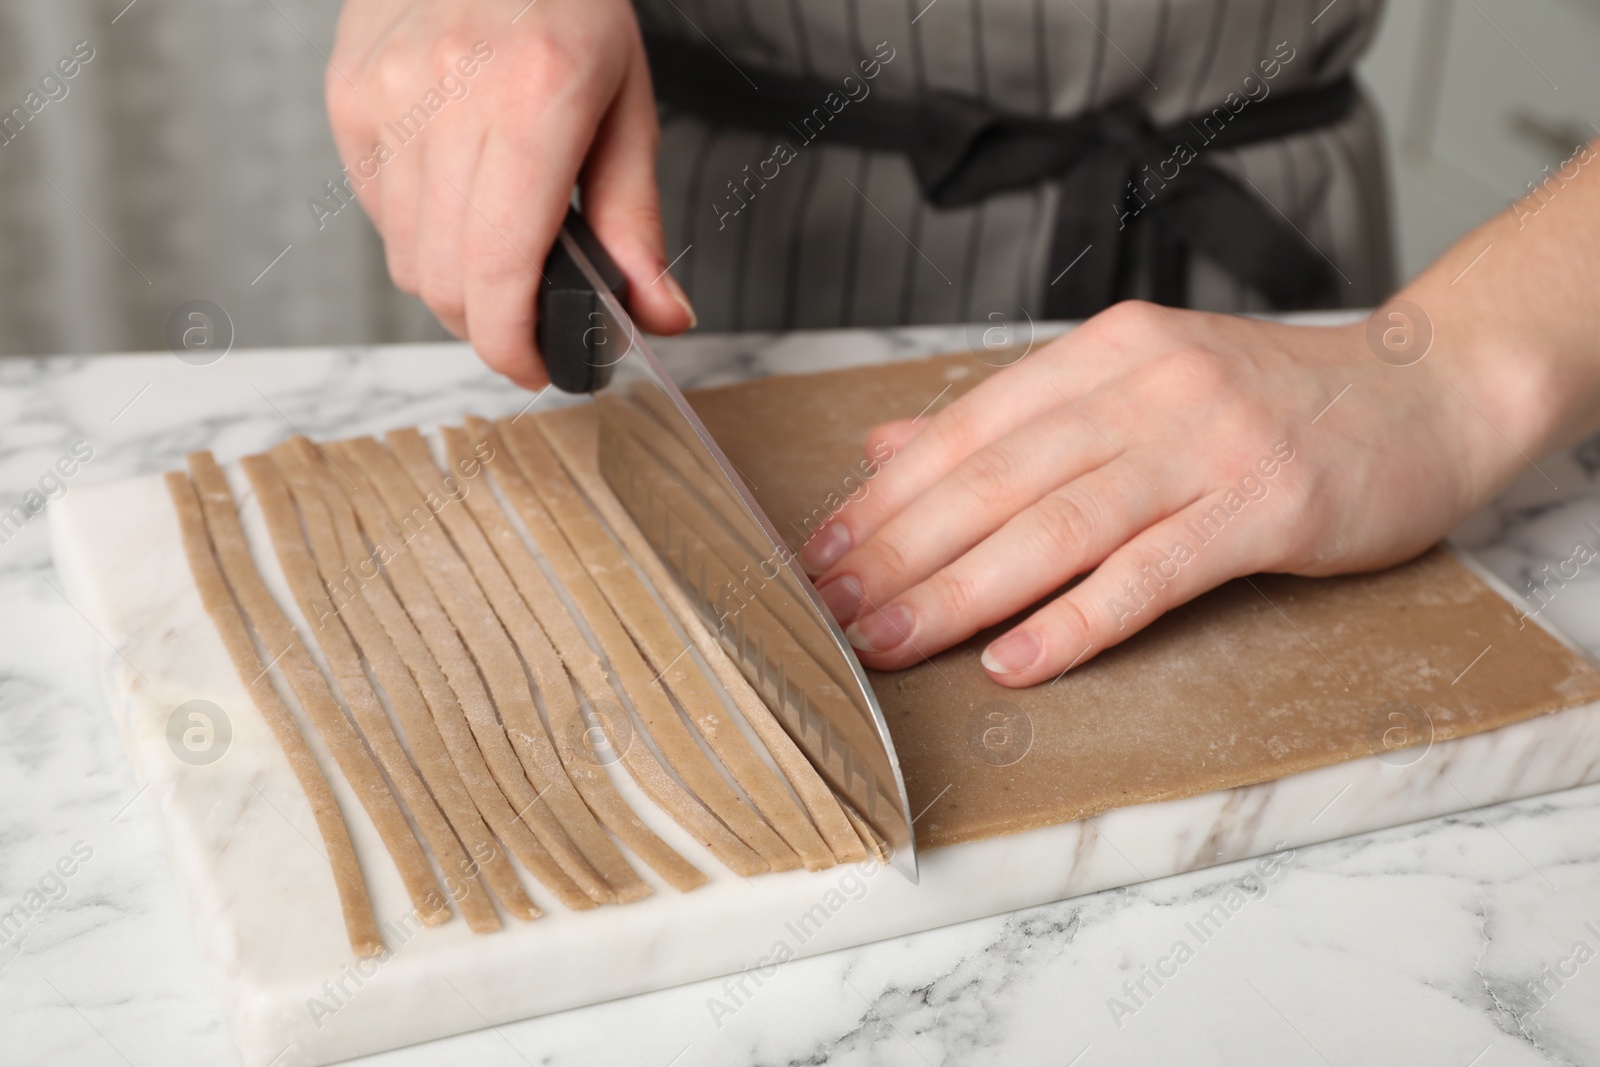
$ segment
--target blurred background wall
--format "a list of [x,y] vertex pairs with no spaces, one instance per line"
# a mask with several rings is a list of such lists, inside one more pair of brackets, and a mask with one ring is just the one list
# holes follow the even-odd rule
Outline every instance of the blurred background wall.
[[1402,279],[1411,277],[1468,230],[1528,192],[1530,186],[1600,131],[1600,0],[1389,0],[1379,34],[1360,71],[1384,113],[1391,160]]
[[[339,5],[331,0],[58,0],[0,0],[0,112],[14,116],[0,134],[0,355],[162,349],[168,316],[182,303],[203,298],[224,307],[233,321],[236,347],[430,340],[446,336],[421,305],[389,285],[375,232],[355,206],[319,221],[308,202],[341,174],[322,108],[322,73]],[[1600,128],[1600,0],[1392,0],[1361,72],[1384,113],[1391,157],[1402,276],[1407,278],[1471,226],[1499,210]]]
[[323,109],[322,74],[339,5],[331,0],[134,0],[0,0],[0,114],[23,105],[80,41],[94,54],[18,133],[14,118],[0,149],[0,350],[8,354],[165,349],[165,321],[174,308],[192,299],[207,299],[226,309],[234,324],[237,347],[345,343],[445,337],[424,308],[389,285],[375,231],[354,206],[318,224],[306,202],[341,173]]

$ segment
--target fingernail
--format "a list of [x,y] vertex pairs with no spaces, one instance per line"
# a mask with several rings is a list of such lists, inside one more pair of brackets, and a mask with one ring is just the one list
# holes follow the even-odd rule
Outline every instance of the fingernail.
[[1033,632],[1019,629],[1003,636],[990,644],[983,653],[981,659],[982,665],[989,671],[1001,674],[1019,673],[1033,664],[1039,657],[1042,651],[1042,642]]
[[862,586],[857,578],[847,575],[831,580],[818,588],[819,595],[835,619],[843,625],[847,625],[853,621],[860,612],[862,600]]
[[813,536],[800,553],[801,562],[809,573],[816,574],[825,571],[845,555],[853,545],[853,538],[849,529],[841,521],[827,524]]
[[883,652],[895,648],[908,638],[914,625],[914,617],[910,608],[899,603],[874,612],[858,620],[846,630],[846,637],[854,648],[867,652]]
[[684,290],[670,273],[665,273],[662,279],[666,285],[669,293],[688,315],[690,320],[688,329],[694,329],[698,324],[698,317]]

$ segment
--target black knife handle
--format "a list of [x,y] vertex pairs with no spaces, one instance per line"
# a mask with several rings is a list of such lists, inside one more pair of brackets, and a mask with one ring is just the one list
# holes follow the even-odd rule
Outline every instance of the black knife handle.
[[[594,289],[558,237],[544,265],[544,278],[540,281],[537,312],[537,343],[551,384],[568,393],[593,393],[609,382],[613,366],[626,351],[632,339],[618,336],[616,325]],[[570,206],[562,228],[571,235],[619,302],[626,302],[627,280],[576,208]]]

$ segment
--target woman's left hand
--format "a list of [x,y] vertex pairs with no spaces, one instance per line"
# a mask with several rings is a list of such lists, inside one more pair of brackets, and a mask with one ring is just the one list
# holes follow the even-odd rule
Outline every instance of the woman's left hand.
[[1520,391],[1439,354],[1406,367],[1376,358],[1364,326],[1306,327],[1127,302],[1110,309],[995,375],[921,425],[892,422],[874,430],[872,455],[892,454],[868,488],[815,535],[800,555],[866,665],[880,670],[907,667],[1016,614],[1088,574],[988,646],[982,661],[995,682],[1018,687],[1049,680],[1147,626],[1165,612],[1232,578],[1264,571],[1319,575],[1381,568],[1418,555],[1511,478],[1524,462],[1495,426],[1525,427],[1542,400],[1535,380]]

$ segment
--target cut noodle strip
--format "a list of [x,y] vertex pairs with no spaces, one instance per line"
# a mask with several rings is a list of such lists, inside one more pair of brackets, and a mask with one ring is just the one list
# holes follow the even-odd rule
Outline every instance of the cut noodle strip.
[[[475,931],[486,932],[502,926],[485,887],[479,880],[480,865],[468,857],[454,825],[465,810],[471,819],[461,827],[465,840],[477,843],[486,833],[461,784],[413,684],[363,601],[357,597],[337,606],[331,601],[323,579],[337,575],[342,559],[324,504],[301,473],[296,475],[295,496],[282,466],[265,456],[251,456],[241,462],[261,503],[277,557],[348,706],[408,807],[446,875],[446,889]],[[413,766],[364,667],[358,644],[371,650],[372,671],[388,695],[417,763]]]
[[[587,727],[569,686],[553,700],[546,696],[546,710],[558,752],[581,793],[602,823],[674,887],[684,892],[703,884],[706,877],[657,836],[638,817],[616,791],[587,738]],[[465,501],[519,592],[548,638],[538,656],[559,657],[553,667],[546,665],[545,672],[560,671],[562,663],[582,662],[589,684],[579,683],[591,701],[610,692],[599,664],[557,594],[500,505],[486,493],[469,493]],[[455,467],[474,454],[467,436],[460,429],[443,429],[448,461]]]
[[[551,720],[580,717],[570,681],[545,637],[483,536],[470,510],[451,505],[438,513],[454,545],[452,567],[465,595],[491,609],[504,629],[493,653],[512,663],[520,650]],[[533,699],[499,704],[503,722],[528,775],[540,789],[565,831],[622,902],[640,899],[650,892],[599,824],[574,785],[549,736]],[[414,428],[388,434],[391,449],[419,491],[426,493],[448,491],[425,440]],[[496,506],[482,481],[467,486],[463,500]],[[460,472],[478,474],[480,461],[469,453],[461,458]]]
[[[387,714],[364,669],[351,636],[330,603],[302,531],[300,517],[279,468],[265,455],[246,456],[240,461],[259,502],[280,567],[330,668],[333,680],[362,733],[441,866],[446,872],[471,872],[471,864],[451,828],[395,734]],[[450,894],[476,932],[497,929],[501,926],[485,890],[473,874],[467,873]]]
[[[610,573],[615,567],[632,573],[625,559],[596,554],[595,539],[608,539],[532,420],[519,427],[507,422],[498,423],[511,454],[600,593],[600,603],[583,611],[592,623],[597,612],[624,633],[613,642],[621,649],[622,674],[635,672],[650,681],[630,686],[630,696],[669,763],[704,803],[775,870],[793,869],[801,864],[794,850],[735,792],[712,765],[669,701],[661,679],[668,669],[678,667],[687,648],[676,648],[664,656],[661,671],[645,665],[627,632],[627,621],[654,613],[658,619],[665,619],[643,585],[623,586],[620,574]],[[712,694],[713,708],[696,706],[689,711],[697,719],[722,717],[723,708]],[[731,745],[738,732],[730,723],[726,729],[733,734],[718,739],[719,744]],[[613,643],[601,640],[609,652]]]
[[[553,512],[559,525],[659,678],[664,679],[711,748],[755,806],[809,870],[818,870],[833,866],[834,856],[784,784],[753,750],[694,659],[686,654],[688,647],[614,539],[589,507],[564,504]],[[570,503],[582,505],[573,493]]]
[[189,478],[181,472],[168,472],[164,480],[178,517],[187,562],[206,610],[217,629],[236,672],[283,751],[307,799],[327,853],[351,947],[358,957],[371,957],[385,951],[360,867],[335,797],[296,721],[273,689],[266,667],[250,639],[247,625],[224,580],[214,556],[199,498]]
[[[379,623],[406,671],[410,672],[472,805],[506,846],[530,871],[559,885],[558,895],[566,894],[590,907],[514,812],[490,772],[449,682],[430,646],[433,639],[444,645],[456,638],[447,623],[422,635],[377,567],[379,555],[363,541],[351,500],[318,450],[302,437],[279,446],[290,470],[303,468],[328,511],[343,560],[339,578],[329,584],[350,600],[359,595]],[[515,872],[492,837],[475,835],[471,850],[505,905],[519,918],[533,919],[542,914],[525,893]],[[381,508],[355,480],[365,478],[353,467],[351,488],[373,512],[367,518],[381,525]],[[411,581],[423,586],[408,560],[395,564],[392,573],[397,589]],[[473,813],[465,811],[462,818],[470,821]],[[425,736],[420,727],[412,737]]]
[[[476,419],[471,425],[475,437],[488,442],[495,451],[491,467],[532,538],[609,658],[621,692],[638,708],[641,694],[661,694],[659,688],[651,689],[649,671],[592,580],[520,473],[511,478],[516,469],[498,432]],[[663,767],[646,744],[637,743],[603,715],[599,717],[613,748],[638,784],[652,800],[736,873],[748,876],[771,869],[766,861],[712,814]],[[595,658],[585,642],[582,651],[562,649],[562,655],[592,704],[612,700],[611,688],[594,684],[595,673],[585,666]],[[665,709],[676,718],[676,711],[669,706]]]
[[764,745],[804,805],[837,862],[855,862],[866,858],[867,849],[834,793],[715,638],[633,520],[605,482],[596,458],[595,419],[579,419],[579,410],[542,415],[539,424],[562,462],[601,516],[645,572]]
[[186,456],[222,571],[244,614],[268,650],[275,651],[277,666],[367,812],[396,865],[419,917],[428,925],[436,925],[449,919],[451,912],[422,847],[377,765],[329,689],[328,683],[256,569],[225,477],[209,452],[196,452]]
[[866,848],[879,863],[886,864],[890,863],[891,855],[887,843],[855,810],[846,799],[841,797],[837,799]]
[[[440,541],[443,535],[435,524],[437,509],[460,504],[447,498],[425,499],[413,486],[393,456],[374,439],[364,438],[328,445],[335,459],[358,467],[388,511],[369,524],[358,498],[357,508],[369,537],[384,547],[383,563],[422,631],[450,629],[453,645],[433,649],[458,694],[463,711],[496,782],[563,874],[591,904],[616,902],[616,895],[580,853],[540,794],[545,784],[531,785],[496,713],[495,703],[509,708],[517,701],[532,703],[519,661],[488,614],[488,606],[470,600],[470,576]],[[397,549],[390,539],[391,535],[403,541]]]

